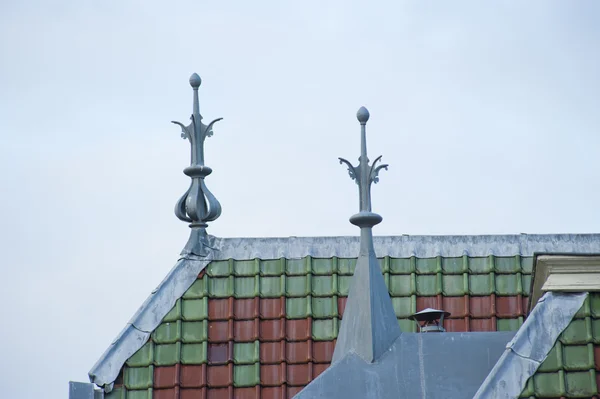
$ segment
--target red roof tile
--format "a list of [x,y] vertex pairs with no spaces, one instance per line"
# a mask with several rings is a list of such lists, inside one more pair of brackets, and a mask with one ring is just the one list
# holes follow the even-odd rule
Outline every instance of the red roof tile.
[[181,387],[186,388],[200,388],[206,385],[207,371],[207,367],[205,363],[201,365],[182,365],[180,375],[180,383]]
[[263,320],[260,321],[260,335],[263,341],[278,341],[284,339],[285,335],[285,319],[281,318],[283,319]]
[[284,361],[285,357],[285,341],[278,341],[274,342],[261,342],[260,347],[260,359],[261,363],[266,364],[279,363]]
[[245,320],[254,319],[259,316],[259,298],[252,298],[248,299],[239,299],[235,300],[234,305],[234,318],[237,320]]
[[260,299],[260,319],[277,319],[285,317],[285,297],[280,298],[264,298]]
[[260,381],[262,385],[267,386],[279,386],[284,384],[286,380],[286,367],[285,363],[280,363],[278,364],[262,365],[260,371],[261,379]]
[[171,388],[175,386],[178,382],[179,378],[178,373],[179,365],[175,365],[177,366],[157,367],[154,368],[154,388]]
[[297,341],[308,340],[311,336],[311,329],[312,321],[311,317],[306,319],[296,319],[286,320],[286,328],[287,340],[292,341]]
[[233,368],[231,362],[230,364],[218,366],[208,366],[207,377],[208,375],[208,387],[226,387],[232,385],[233,381]]
[[252,320],[243,320],[234,322],[234,338],[236,342],[249,342],[253,341],[258,340],[259,336],[259,319],[254,319]]

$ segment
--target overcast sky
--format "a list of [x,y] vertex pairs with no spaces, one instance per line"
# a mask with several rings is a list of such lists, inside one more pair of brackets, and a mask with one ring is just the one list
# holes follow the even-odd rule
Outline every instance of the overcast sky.
[[243,1],[216,2],[98,1],[4,1],[0,2],[0,159],[1,271],[0,384],[3,398],[67,398],[68,380],[86,381],[89,370],[143,301],[174,264],[190,230],[173,215],[173,205],[190,184],[182,169],[189,165],[189,146],[171,120],[187,122],[192,108],[189,74],[197,71],[204,81],[200,89],[201,112],[206,119],[225,117],[206,144],[206,162],[215,172],[205,182],[223,205],[223,215],[209,226],[209,233],[220,237],[357,235],[347,218],[358,210],[358,190],[336,158],[340,155],[356,163],[360,143],[356,109],[365,104],[372,114],[367,128],[370,159],[381,154],[390,167],[373,190],[373,209],[385,218],[375,230],[375,235],[422,234],[578,233],[599,232],[600,68],[600,3],[592,1],[467,2]]

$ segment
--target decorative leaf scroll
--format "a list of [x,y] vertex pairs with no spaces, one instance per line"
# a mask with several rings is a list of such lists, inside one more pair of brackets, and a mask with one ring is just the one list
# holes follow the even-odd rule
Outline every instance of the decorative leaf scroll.
[[354,167],[350,162],[343,158],[338,158],[340,162],[340,164],[346,164],[348,168],[348,172],[351,179],[355,180],[356,184],[359,184],[360,170],[358,167]]
[[376,167],[376,164],[380,161],[381,161],[382,156],[378,156],[380,157],[376,158],[371,166],[369,175],[370,177],[370,181],[375,183],[376,185],[379,181],[379,179],[378,175],[380,170],[383,169],[388,170],[388,164],[382,164]]

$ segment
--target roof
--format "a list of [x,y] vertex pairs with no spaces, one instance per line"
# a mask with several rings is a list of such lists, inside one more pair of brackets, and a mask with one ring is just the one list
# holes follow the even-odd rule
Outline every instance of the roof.
[[[369,363],[352,354],[335,363],[295,397],[299,399],[352,398],[363,399],[432,398],[455,399],[471,398],[501,355],[507,343],[513,336],[515,332],[472,333],[431,333],[427,334],[403,333],[391,346],[386,354],[377,362]],[[465,359],[458,368],[457,359]]]
[[[209,236],[210,249],[205,257],[190,256],[182,258],[144,304],[90,372],[90,379],[97,384],[108,386],[122,373],[122,381],[117,381],[115,394],[127,389],[128,398],[147,395],[149,390],[160,397],[176,389],[190,394],[229,395],[224,397],[284,397],[294,395],[329,366],[345,304],[356,256],[359,250],[359,239],[354,237],[250,239],[246,238],[221,239]],[[600,253],[600,234],[582,235],[433,236],[375,237],[374,242],[387,288],[402,331],[415,331],[415,323],[407,319],[413,312],[429,307],[441,308],[453,313],[444,325],[449,332],[517,330],[524,321],[534,253]]]

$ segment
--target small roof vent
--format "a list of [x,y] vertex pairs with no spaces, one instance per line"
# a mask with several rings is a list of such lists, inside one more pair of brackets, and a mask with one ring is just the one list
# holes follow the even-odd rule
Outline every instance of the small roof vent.
[[423,310],[412,315],[409,319],[416,321],[419,327],[419,332],[423,333],[432,332],[443,332],[447,331],[443,327],[443,322],[446,317],[450,316],[450,312],[429,308]]

